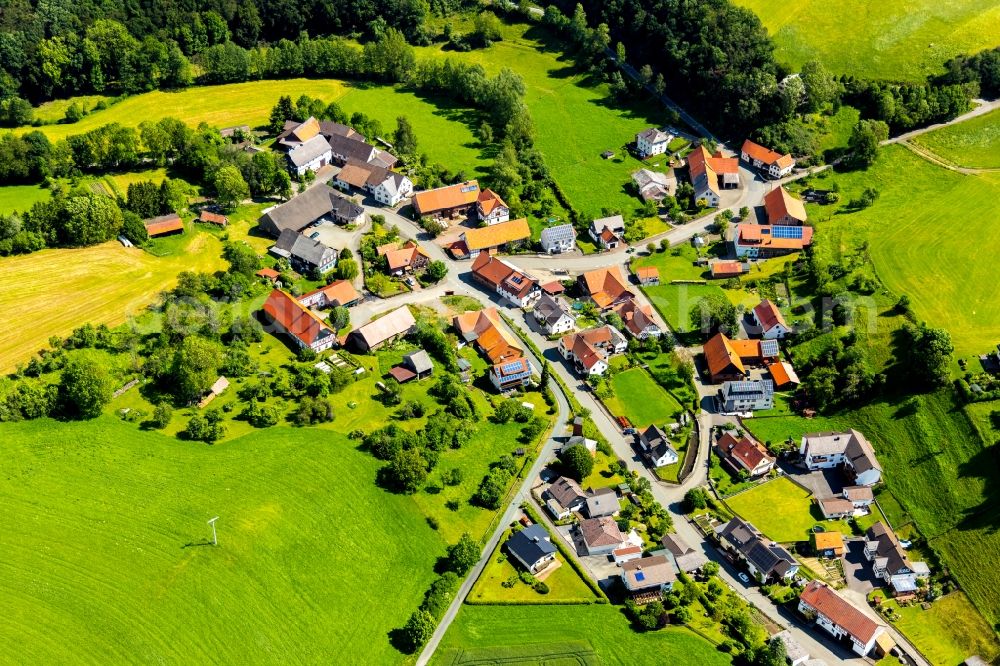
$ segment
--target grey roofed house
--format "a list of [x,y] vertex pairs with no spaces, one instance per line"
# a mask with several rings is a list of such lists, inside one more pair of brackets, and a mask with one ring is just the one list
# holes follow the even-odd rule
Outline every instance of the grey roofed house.
[[726,524],[716,528],[716,533],[725,545],[738,553],[752,565],[766,579],[772,576],[784,578],[797,569],[798,565],[792,556],[780,545],[768,541],[750,524],[735,516]]
[[332,121],[319,121],[320,133],[327,137],[337,135],[347,137],[352,137],[364,141],[365,137],[352,128],[346,125]]
[[552,559],[557,550],[556,546],[551,543],[550,536],[545,527],[537,523],[529,526],[512,535],[506,542],[506,546],[509,552],[526,567],[533,572],[538,564],[546,560]]
[[558,301],[548,294],[543,293],[535,306],[534,310],[537,320],[543,321],[546,325],[551,327],[557,323],[563,316],[567,314]]
[[292,150],[287,155],[290,162],[296,167],[301,167],[310,163],[325,154],[330,152],[330,147],[326,139],[320,135],[316,135]]
[[667,435],[662,429],[655,425],[650,425],[640,436],[640,441],[646,449],[647,455],[651,460],[657,460],[668,454],[668,452],[672,452],[675,459],[679,457],[676,451],[672,446]]
[[620,504],[617,496],[614,490],[610,488],[601,488],[594,491],[587,497],[586,504],[586,513],[590,518],[594,518],[606,516],[612,516],[620,510]]
[[661,542],[669,553],[673,556],[677,569],[688,573],[693,572],[699,569],[707,563],[708,559],[703,552],[694,549],[689,546],[675,534],[668,534],[663,536]]
[[810,456],[819,455],[834,455],[842,453],[850,462],[855,474],[859,475],[868,471],[875,470],[881,473],[881,469],[879,465],[873,448],[869,441],[857,430],[852,429],[845,432],[814,433],[805,435],[806,445],[806,450]]
[[325,184],[319,184],[307,189],[287,202],[271,209],[263,214],[259,220],[259,225],[262,230],[275,237],[279,236],[284,229],[299,231],[312,224],[325,219],[330,221],[355,219],[364,214],[364,209],[356,204],[338,195],[332,188]]
[[386,151],[376,148],[374,153],[369,161],[370,164],[388,169],[391,169],[398,161],[397,157]]
[[391,340],[408,334],[414,330],[416,323],[414,318],[408,307],[404,305],[389,313],[351,332],[350,337],[361,350],[366,352],[374,349]]
[[336,265],[338,251],[316,240],[307,237],[290,229],[284,229],[271,249],[272,254],[288,258],[299,267],[303,265],[310,267],[328,269]]
[[610,229],[612,233],[618,234],[624,232],[625,223],[622,215],[620,214],[593,220],[591,224],[591,229],[598,235],[606,229]]
[[673,196],[676,191],[677,183],[676,178],[660,172],[656,172],[646,169],[642,169],[632,173],[632,178],[636,185],[642,199],[646,201],[660,201],[667,196]]
[[376,149],[369,144],[355,136],[350,137],[338,135],[333,135],[328,137],[328,143],[334,155],[344,160],[357,160],[363,163],[369,162],[376,153]]
[[404,355],[403,360],[404,364],[420,377],[432,373],[433,369],[433,364],[428,353],[422,349]]
[[670,136],[670,134],[654,127],[643,131],[637,135],[639,137],[651,143],[657,143],[668,140]]
[[573,510],[580,507],[586,501],[587,496],[579,485],[574,479],[567,477],[561,477],[549,486],[548,493],[559,505],[568,510]]

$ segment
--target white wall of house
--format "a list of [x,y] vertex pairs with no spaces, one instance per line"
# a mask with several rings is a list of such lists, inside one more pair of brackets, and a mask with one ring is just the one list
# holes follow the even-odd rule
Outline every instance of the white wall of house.
[[292,166],[299,177],[311,170],[316,173],[322,166],[330,163],[332,158],[332,153],[327,151],[306,164],[299,166]]
[[707,203],[709,207],[718,207],[720,203],[719,195],[709,188],[706,188],[695,193],[695,200],[704,199]]
[[637,149],[640,154],[645,157],[666,153],[669,141],[665,140],[653,143],[650,142],[640,135],[637,135]]
[[536,319],[542,329],[549,335],[567,333],[573,330],[575,322],[570,316],[564,313],[560,317],[556,322],[551,325],[549,325],[543,320]]
[[671,450],[667,450],[663,456],[650,460],[655,467],[661,467],[677,463],[678,461],[678,457],[677,453]]
[[509,208],[502,206],[497,206],[487,215],[482,215],[480,212],[479,219],[485,226],[489,226],[509,221],[510,217],[510,213]]

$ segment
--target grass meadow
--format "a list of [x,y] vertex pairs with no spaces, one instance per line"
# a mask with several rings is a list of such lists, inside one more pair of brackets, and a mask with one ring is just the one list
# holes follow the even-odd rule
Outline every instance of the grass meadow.
[[6,185],[0,187],[0,215],[26,211],[36,202],[49,199],[51,195],[50,191],[37,185]]
[[901,618],[892,623],[907,636],[933,664],[961,664],[969,655],[978,655],[991,663],[1000,653],[1000,647],[991,629],[977,612],[963,592],[957,591],[947,595],[936,601],[925,611],[919,603],[901,608],[891,598],[883,602],[898,612]]
[[125,248],[115,241],[85,248],[49,249],[30,254],[2,258],[4,278],[0,283],[0,308],[13,314],[17,325],[5,327],[0,333],[0,371],[11,371],[18,362],[25,361],[54,335],[64,336],[83,323],[117,325],[142,312],[157,296],[159,292],[173,286],[179,273],[185,270],[213,272],[225,268],[220,241],[213,234],[192,231],[190,222],[179,253],[160,258],[137,248]]
[[900,146],[885,147],[875,165],[868,170],[812,178],[811,185],[823,189],[835,182],[841,187],[841,202],[848,202],[868,186],[878,189],[880,196],[871,208],[849,213],[846,203],[836,206],[807,205],[807,210],[818,231],[819,245],[836,260],[841,251],[853,253],[862,242],[868,241],[871,260],[878,277],[895,295],[908,294],[917,318],[950,330],[958,356],[985,352],[1000,340],[1000,303],[986,286],[994,282],[994,258],[1000,250],[1000,236],[993,231],[994,219],[988,213],[1000,196],[1000,173],[964,175],[935,166]]
[[[381,491],[374,482],[379,463],[338,432],[276,427],[211,447],[141,431],[110,416],[89,422],[61,424],[47,420],[1,425],[4,444],[0,472],[8,481],[0,492],[0,510],[6,518],[0,537],[4,558],[0,579],[5,619],[0,628],[0,662],[226,661],[239,663],[318,662],[338,653],[344,660],[378,664],[401,663],[402,657],[389,643],[386,632],[404,623],[430,583],[436,558],[444,553],[445,540],[429,526],[414,499]],[[219,547],[205,545],[211,533],[205,521],[218,515]]]
[[637,429],[643,429],[653,424],[662,427],[676,420],[676,415],[684,409],[672,395],[665,390],[644,370],[639,367],[614,374],[609,381],[614,392],[614,396],[604,400],[613,414],[627,417]]
[[996,0],[952,0],[947,3],[930,0],[890,0],[874,3],[867,0],[847,0],[837,3],[820,0],[736,0],[738,4],[754,10],[775,40],[777,60],[796,69],[809,60],[819,60],[835,73],[862,77],[921,82],[929,75],[942,72],[945,61],[956,55],[991,48],[1000,43],[1000,2]]
[[913,141],[929,149],[934,153],[947,161],[963,167],[982,168],[1000,168],[1000,109],[991,112],[956,125],[942,128],[916,137]]
[[669,664],[698,664],[706,666],[730,664],[730,657],[716,649],[714,645],[685,628],[673,626],[655,632],[637,633],[631,629],[621,609],[605,604],[559,606],[464,606],[443,640],[432,661],[435,666],[448,666],[466,663],[553,664],[631,664],[639,666]]

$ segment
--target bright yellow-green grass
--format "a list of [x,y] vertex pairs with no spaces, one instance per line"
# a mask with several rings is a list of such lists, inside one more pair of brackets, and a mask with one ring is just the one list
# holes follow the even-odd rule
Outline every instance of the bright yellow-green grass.
[[90,112],[99,101],[111,99],[100,95],[86,95],[66,99],[54,100],[44,103],[35,108],[34,116],[35,120],[45,123],[59,123],[65,116],[66,112],[73,103],[80,104],[85,111]]
[[336,101],[349,113],[362,112],[380,121],[388,134],[395,126],[396,118],[402,115],[409,119],[417,135],[420,151],[453,170],[464,170],[471,175],[486,162],[471,128],[479,125],[463,107],[447,108],[447,103],[426,101],[414,94],[388,86],[358,85],[332,79],[291,79],[282,81],[261,81],[206,87],[194,87],[179,91],[156,91],[128,98],[103,111],[94,112],[73,125],[51,125],[38,128],[53,140],[84,132],[113,121],[133,127],[144,121],[174,116],[192,126],[205,122],[218,127],[246,124],[255,127],[267,124],[271,110],[281,95],[290,95],[293,100],[303,94],[329,102]]
[[591,474],[584,478],[580,485],[585,489],[589,488],[612,487],[624,482],[624,479],[619,475],[611,472],[610,465],[616,461],[616,457],[607,455],[600,451],[596,451],[594,458],[594,466]]
[[[345,663],[396,664],[404,659],[388,642],[387,632],[404,624],[432,580],[435,561],[444,553],[446,541],[428,526],[413,498],[384,492],[374,484],[379,463],[340,433],[307,429],[273,428],[216,446],[178,441],[105,416],[87,423],[59,423],[47,420],[1,425],[0,512],[5,518],[1,533],[0,598],[4,598],[4,620],[0,625],[0,662],[139,662],[318,663],[335,654]],[[206,545],[211,533],[205,521],[218,515],[218,547]]]
[[[544,155],[548,166],[573,205],[582,212],[598,215],[604,207],[621,209],[630,213],[640,205],[639,199],[624,190],[632,172],[643,167],[643,163],[630,156],[622,147],[634,140],[636,133],[651,126],[662,126],[665,122],[663,108],[645,100],[620,104],[610,98],[610,91],[606,84],[597,84],[584,74],[576,71],[571,60],[561,56],[562,45],[541,27],[522,24],[504,25],[503,40],[487,48],[466,53],[446,52],[438,45],[417,50],[424,55],[432,54],[480,64],[491,74],[505,67],[514,70],[524,79],[527,88],[525,98],[536,128],[536,146]],[[647,162],[650,168],[666,169],[666,163],[662,155]],[[616,156],[608,161],[600,157],[605,150],[613,150]]]
[[627,417],[636,428],[643,429],[652,424],[662,427],[674,421],[678,412],[684,408],[644,370],[640,368],[633,368],[614,375],[610,381],[615,396],[604,400],[613,414]]
[[748,7],[758,15],[774,38],[778,60],[795,68],[810,60],[819,60],[835,73],[892,80],[923,81],[927,75],[942,72],[945,61],[956,55],[995,47],[1000,41],[1000,3],[996,0],[951,0],[944,2],[929,0],[887,0],[880,2],[865,0],[846,0],[842,3],[823,0],[737,0],[738,4]]
[[619,608],[604,604],[560,606],[464,606],[446,635],[432,663],[441,666],[464,663],[561,664],[618,664],[660,666],[664,664],[696,664],[708,666],[730,664],[730,657],[716,649],[714,645],[682,627],[671,626],[659,631],[640,633],[633,631]]
[[977,612],[963,592],[956,591],[936,601],[925,611],[919,603],[902,608],[889,598],[883,602],[898,611],[901,617],[893,622],[932,664],[948,665],[961,663],[970,655],[978,655],[991,663],[1000,653],[1000,646],[992,630]]
[[[544,580],[550,591],[545,594],[538,593],[531,586],[518,579],[519,572],[524,570],[516,560],[498,547],[472,589],[469,596],[470,601],[488,603],[504,602],[539,603],[591,603],[597,598],[575,571],[565,560],[561,554],[557,553],[555,558],[562,564]],[[512,587],[506,588],[501,584],[509,580],[517,580]]]
[[991,112],[959,124],[946,127],[918,136],[913,141],[926,147],[945,160],[960,166],[978,168],[1000,168],[1000,109]]
[[0,214],[7,214],[15,212],[23,212],[31,208],[34,203],[49,199],[52,192],[37,185],[8,185],[0,187]]
[[[828,187],[835,181],[841,186],[841,204],[837,206],[807,205],[807,209],[818,230],[818,243],[835,254],[839,247],[851,252],[864,240],[870,242],[870,254],[879,278],[895,295],[907,294],[918,318],[950,331],[958,355],[981,353],[993,347],[1000,338],[1000,301],[987,286],[995,279],[995,258],[1000,252],[1000,235],[995,233],[993,211],[1000,196],[1000,172],[966,176],[935,166],[900,146],[885,147],[875,166],[865,171],[846,173],[815,180],[816,187]],[[881,192],[876,204],[864,210],[847,214],[846,203],[870,185]]]
[[180,254],[167,257],[156,257],[138,248],[127,249],[114,241],[86,248],[68,249],[47,249],[32,254],[0,258],[3,279],[0,283],[0,309],[9,314],[10,324],[0,331],[0,371],[9,371],[46,345],[52,335],[64,336],[84,323],[116,325],[139,313],[156,298],[160,291],[172,287],[179,272],[186,270],[210,272],[224,268],[219,240],[211,234],[192,231],[189,223],[186,246]]

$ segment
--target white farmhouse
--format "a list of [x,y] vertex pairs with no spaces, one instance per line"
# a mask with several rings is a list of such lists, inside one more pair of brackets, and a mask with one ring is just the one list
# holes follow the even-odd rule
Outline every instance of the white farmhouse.
[[666,153],[668,145],[674,137],[669,133],[656,128],[650,128],[636,135],[636,143],[637,151],[641,157],[645,158],[651,156]]
[[565,224],[542,229],[540,241],[542,246],[546,253],[551,254],[556,254],[571,251],[575,248],[576,234],[573,224]]

